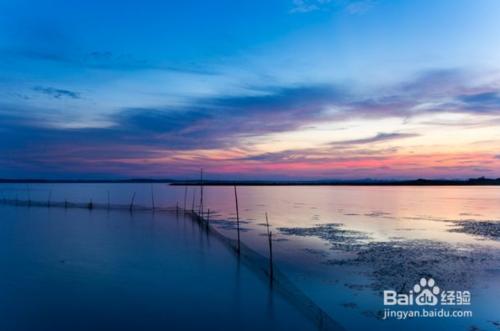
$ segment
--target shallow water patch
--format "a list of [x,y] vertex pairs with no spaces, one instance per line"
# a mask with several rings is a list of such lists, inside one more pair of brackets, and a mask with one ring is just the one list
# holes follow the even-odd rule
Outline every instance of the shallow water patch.
[[498,251],[486,251],[473,248],[466,249],[435,241],[425,240],[408,241],[373,242],[366,245],[356,252],[356,256],[350,259],[336,260],[330,260],[326,263],[333,265],[347,265],[359,267],[359,272],[368,275],[372,282],[369,286],[374,290],[394,289],[400,291],[409,291],[413,285],[412,281],[421,277],[431,277],[437,280],[443,288],[461,288],[473,286],[477,278],[485,273],[493,271],[500,266],[500,255]]
[[313,227],[295,227],[291,228],[287,227],[281,227],[277,230],[286,235],[300,236],[307,237],[312,236],[320,238],[328,242],[331,246],[331,248],[350,250],[362,244],[364,239],[365,240],[369,238],[364,232],[343,229],[343,224],[335,223],[329,223],[325,224],[318,224]]
[[482,237],[484,239],[488,239],[500,241],[500,221],[487,221],[465,220],[459,221],[451,221],[453,228],[448,230],[450,232],[454,232],[470,234],[476,236]]

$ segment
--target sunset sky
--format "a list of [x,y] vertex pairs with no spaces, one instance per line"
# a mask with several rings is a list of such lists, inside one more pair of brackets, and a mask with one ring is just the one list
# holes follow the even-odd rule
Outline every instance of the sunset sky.
[[189,1],[54,1],[0,0],[0,178],[59,178],[190,177],[203,167],[211,178],[245,179],[328,178],[439,178],[500,177],[500,1],[496,0],[363,0]]

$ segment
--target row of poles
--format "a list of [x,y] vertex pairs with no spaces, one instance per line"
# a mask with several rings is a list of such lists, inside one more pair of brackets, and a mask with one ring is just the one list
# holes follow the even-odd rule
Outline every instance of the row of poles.
[[[193,189],[191,213],[201,218],[209,227],[210,223],[210,208],[207,209],[206,218],[204,216],[204,192],[203,169],[200,169],[200,196],[198,213],[195,212],[195,192]],[[240,220],[238,196],[236,184],[233,188],[234,192],[236,219],[237,243],[236,252],[239,258],[241,251]],[[269,220],[267,212],[265,214],[267,235],[269,252],[269,275],[272,282],[273,278],[273,259],[272,236],[272,232],[270,228]],[[131,213],[135,210],[135,204],[136,192],[133,192],[128,208]],[[184,214],[188,210],[187,207],[188,187],[185,185],[184,195],[183,208]],[[153,186],[151,184],[151,204],[153,213],[156,209],[155,198]],[[28,194],[28,206],[32,206],[31,192],[29,184],[27,188]],[[108,189],[107,194],[107,202],[106,209],[109,210],[111,209],[110,193]],[[47,206],[49,209],[52,205],[51,201],[52,197],[52,190],[50,190],[48,195]],[[84,206],[90,210],[94,209],[94,204],[91,198],[90,201]],[[64,209],[71,206],[65,198],[64,205]],[[179,204],[177,201],[176,206],[176,214],[179,215]],[[18,197],[16,194],[15,205],[18,205]]]
[[[273,265],[272,233],[270,229],[269,219],[267,212],[265,214],[267,235],[269,251],[269,276],[272,282],[274,276]],[[239,207],[238,198],[238,194],[236,185],[234,185],[234,197],[235,201],[236,221],[237,239],[237,243],[236,252],[239,258],[241,252],[240,220]],[[200,208],[198,214],[206,223],[208,227],[209,225],[210,209],[207,209],[207,216],[205,220],[204,215],[204,195],[203,168],[200,171],[200,202],[199,206]],[[185,185],[184,200],[184,211],[186,211],[187,187]],[[191,211],[194,212],[194,190],[193,193],[193,203]]]
[[[199,211],[195,213],[195,190],[193,190],[192,207],[191,205],[190,213],[195,220],[203,222],[206,226],[208,232],[210,229],[210,209],[207,209],[206,218],[204,218],[204,194],[203,169],[200,172],[200,202]],[[273,256],[272,233],[269,221],[268,213],[266,211],[265,215],[268,245],[269,251],[269,270],[268,274],[271,287],[275,285],[275,280],[273,264]],[[238,259],[241,257],[240,219],[237,187],[233,186],[234,193],[236,217],[237,245],[235,249]],[[320,308],[315,306],[310,300],[307,300],[303,307],[308,310],[313,310],[312,315],[315,318],[319,318],[320,329],[323,329],[325,315],[329,321],[327,314],[323,312]],[[87,208],[91,210],[95,208],[102,208],[102,205],[94,206],[92,199],[86,204],[68,203],[67,199],[64,200],[64,208]],[[28,187],[28,201],[19,200],[16,194],[15,205],[21,204],[30,206],[34,204],[40,206],[45,205],[43,203],[32,201],[29,186]],[[185,215],[190,212],[187,205],[188,193],[188,188],[186,184],[184,192],[184,199],[183,210]],[[156,204],[153,185],[151,185],[151,201],[152,211],[155,212],[158,208]],[[127,209],[132,213],[136,207],[135,202],[136,193],[134,191]],[[52,204],[52,191],[49,191],[47,203],[47,207],[55,206],[56,207],[61,207],[61,203],[56,203]],[[106,209],[119,208],[117,205],[112,206],[110,200],[110,192],[107,190],[107,204]],[[178,200],[176,206],[176,215],[179,216],[180,209]],[[12,203],[12,199],[8,201],[3,195],[3,202]],[[141,210],[151,210],[147,207]],[[293,292],[294,297],[297,292]],[[212,229],[217,233],[216,229]]]

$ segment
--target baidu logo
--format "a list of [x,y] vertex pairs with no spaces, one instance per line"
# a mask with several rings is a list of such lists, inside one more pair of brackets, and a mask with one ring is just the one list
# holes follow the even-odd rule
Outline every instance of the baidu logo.
[[417,294],[415,301],[417,305],[428,305],[435,306],[438,302],[438,296],[440,292],[440,287],[436,286],[433,278],[425,279],[427,278],[421,278],[419,284],[415,284],[413,288],[414,293]]
[[394,305],[409,306],[413,305],[424,306],[435,306],[439,304],[444,305],[470,305],[471,295],[469,291],[444,291],[437,286],[436,281],[432,278],[427,278],[423,277],[408,293],[399,293],[393,290],[384,290],[383,294],[384,304],[388,306]]
[[[468,291],[444,290],[437,286],[436,281],[432,278],[427,278],[423,277],[412,288],[408,293],[399,293],[393,290],[387,290],[383,291],[383,301],[385,306],[396,306],[393,308],[385,307],[382,319],[394,318],[399,319],[416,318],[420,317],[425,318],[451,318],[472,317],[472,311],[463,308],[471,304],[471,293]],[[445,306],[454,306],[448,308]]]

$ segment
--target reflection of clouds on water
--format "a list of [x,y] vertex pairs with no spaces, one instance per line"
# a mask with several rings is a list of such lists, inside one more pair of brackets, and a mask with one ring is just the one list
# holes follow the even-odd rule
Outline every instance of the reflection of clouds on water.
[[401,217],[402,219],[420,221],[443,221],[443,219],[441,218],[425,215],[418,215],[416,216],[409,216]]
[[[218,229],[229,230],[237,230],[237,221],[232,219],[224,220],[216,219],[212,220],[211,218],[210,223],[211,225],[215,225]],[[241,224],[248,224],[251,222],[243,220],[240,220],[239,223],[240,223],[240,227],[239,228],[241,232],[247,232],[251,230],[251,229],[246,227],[242,227]]]
[[[495,300],[494,281],[482,278],[481,274],[489,269],[500,270],[499,255],[500,241],[484,236],[485,225],[472,223],[460,225],[459,221],[474,222],[500,220],[499,187],[484,188],[472,187],[313,187],[239,187],[240,221],[243,242],[267,257],[268,249],[265,216],[267,211],[273,231],[273,250],[277,268],[290,274],[299,288],[306,289],[324,305],[326,309],[348,325],[350,321],[366,320],[374,326],[380,305],[378,288],[385,284],[394,287],[411,286],[420,278],[412,272],[435,274],[439,285],[455,283],[455,273],[459,274],[457,279],[469,279],[471,284],[491,286],[487,292],[473,291],[474,300],[488,301]],[[136,200],[137,204],[150,205],[151,185],[133,184],[55,185],[31,185],[31,199],[46,201],[51,190],[53,200],[88,202],[91,196],[95,203],[106,203],[108,190],[113,204],[129,204],[132,192],[137,192]],[[230,238],[236,238],[236,214],[233,187],[204,187],[204,208],[210,207],[210,222]],[[184,188],[155,184],[155,198],[160,206],[184,205]],[[26,185],[11,185],[12,191],[5,187],[3,194],[7,197],[28,197]],[[493,316],[482,307],[474,305],[474,318],[491,320]],[[189,187],[187,206],[191,210],[193,188]],[[387,321],[381,321],[381,326],[373,329],[387,330]],[[195,210],[198,210],[199,190],[196,189]],[[355,302],[356,308],[341,305]],[[464,202],[464,197],[476,197]],[[464,289],[465,285],[460,285],[458,289]],[[498,273],[492,279],[498,279]]]
[[389,215],[391,215],[391,214],[386,212],[380,211],[373,211],[369,213],[365,213],[364,216],[378,218],[382,218],[393,219],[394,217]]
[[461,216],[475,216],[479,217],[483,215],[475,213],[464,213],[466,212],[458,214]]
[[[280,237],[275,237],[274,233],[273,236],[272,241],[275,242],[282,242],[289,241],[289,239],[288,238]],[[268,238],[268,234],[266,233],[259,233],[259,236],[263,237]]]

